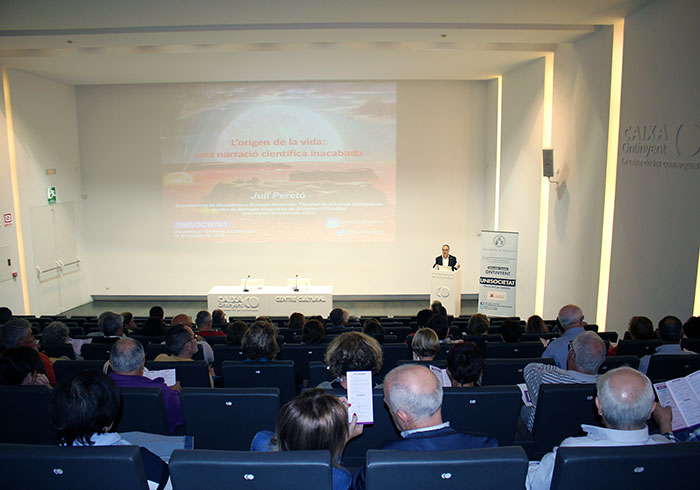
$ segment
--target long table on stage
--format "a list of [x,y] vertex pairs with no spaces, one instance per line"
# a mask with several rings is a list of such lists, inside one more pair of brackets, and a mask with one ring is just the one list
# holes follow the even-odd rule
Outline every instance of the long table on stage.
[[332,292],[332,286],[312,286],[300,287],[298,291],[294,291],[292,287],[279,287],[275,286],[251,287],[245,293],[242,286],[213,286],[207,294],[208,310],[220,309],[224,311],[228,317],[265,316],[288,316],[292,313],[299,312],[305,315],[320,315],[327,316],[333,307]]

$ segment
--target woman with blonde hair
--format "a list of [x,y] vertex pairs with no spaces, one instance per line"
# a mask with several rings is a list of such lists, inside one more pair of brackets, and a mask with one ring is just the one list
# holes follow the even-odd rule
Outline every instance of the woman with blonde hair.
[[435,331],[430,328],[421,328],[414,335],[411,345],[413,352],[413,361],[433,361],[435,357],[440,351],[440,344],[439,339]]

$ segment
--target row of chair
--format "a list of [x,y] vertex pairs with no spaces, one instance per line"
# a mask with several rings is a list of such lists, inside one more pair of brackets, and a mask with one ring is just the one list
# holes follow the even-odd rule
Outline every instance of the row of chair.
[[[370,450],[367,455],[366,484],[367,490],[385,490],[389,488],[438,488],[442,490],[524,488],[528,467],[528,458],[518,446],[481,449],[425,452]],[[302,451],[255,453],[241,451],[175,450],[170,458],[169,467],[173,488],[180,490],[200,490],[204,485],[208,488],[237,488],[275,490],[331,489],[332,464],[329,451]],[[137,490],[148,489],[139,447],[124,446],[104,447],[41,447],[21,445],[0,444],[0,467],[5,485],[16,490],[33,490],[37,488],[55,488],[119,490],[126,488]],[[595,487],[651,489],[656,488],[688,488],[696,478],[694,465],[700,456],[700,443],[682,443],[678,444],[627,447],[622,451],[613,447],[562,447],[557,452],[551,485],[552,490],[588,490]]]

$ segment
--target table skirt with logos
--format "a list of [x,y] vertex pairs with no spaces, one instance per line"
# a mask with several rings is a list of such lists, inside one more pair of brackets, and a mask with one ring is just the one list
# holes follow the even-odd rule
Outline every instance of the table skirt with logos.
[[208,310],[220,309],[224,311],[228,317],[271,316],[288,316],[292,313],[299,312],[307,316],[312,315],[321,315],[325,318],[333,308],[332,286],[305,286],[294,292],[294,287],[268,286],[249,287],[247,292],[242,286],[213,286],[207,294]]

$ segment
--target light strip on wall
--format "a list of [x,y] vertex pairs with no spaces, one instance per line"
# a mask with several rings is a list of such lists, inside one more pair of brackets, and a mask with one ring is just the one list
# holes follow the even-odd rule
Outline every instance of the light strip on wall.
[[605,331],[606,327],[610,274],[614,216],[620,120],[621,102],[624,36],[624,19],[614,24],[613,29],[612,61],[611,68],[609,120],[604,204],[600,264],[597,304],[595,321],[601,331]]
[[16,229],[20,276],[24,310],[24,314],[30,314],[30,308],[27,279],[22,226],[17,170],[14,125],[11,100],[9,78],[7,69],[4,65],[2,68],[2,76],[8,144],[9,161],[11,180],[11,187],[13,200],[15,228]]
[[[540,207],[538,231],[538,249],[535,296],[535,315],[544,316],[544,300],[548,228],[550,183],[547,178],[541,176],[540,185]],[[551,148],[552,135],[553,87],[554,53],[548,53],[545,57],[543,103],[543,131],[542,148]]]
[[497,78],[497,116],[496,139],[496,164],[494,208],[494,217],[493,230],[498,231],[499,227],[500,199],[500,188],[501,166],[501,147],[502,125],[502,96],[503,78],[499,75]]
[[698,256],[697,275],[696,279],[695,294],[693,310],[693,316],[700,316],[700,248],[699,246]]

